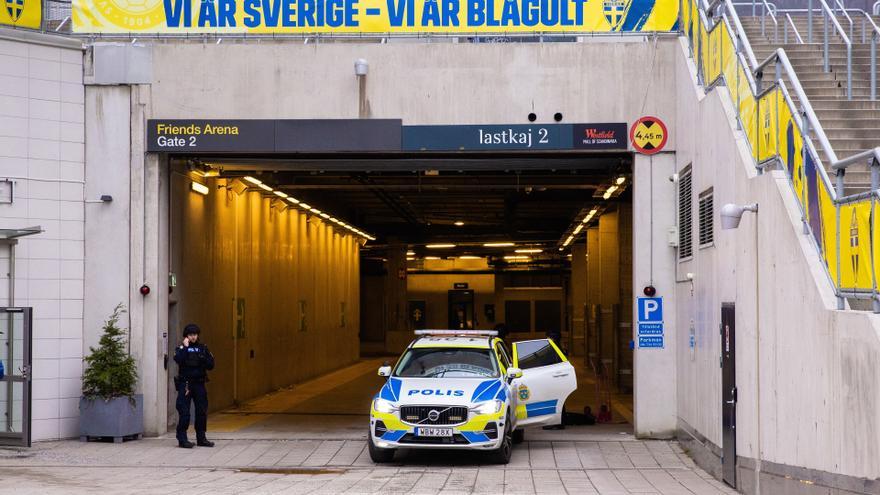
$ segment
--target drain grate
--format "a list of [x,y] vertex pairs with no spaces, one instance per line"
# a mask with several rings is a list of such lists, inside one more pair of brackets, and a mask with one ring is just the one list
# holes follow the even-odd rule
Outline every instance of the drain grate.
[[246,473],[271,474],[300,475],[310,475],[333,474],[342,474],[348,471],[344,469],[310,468],[240,468],[235,471]]

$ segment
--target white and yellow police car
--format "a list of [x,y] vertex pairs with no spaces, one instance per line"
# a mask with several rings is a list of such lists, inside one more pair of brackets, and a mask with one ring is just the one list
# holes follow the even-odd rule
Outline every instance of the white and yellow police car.
[[398,448],[444,448],[481,450],[488,452],[494,462],[505,464],[509,461],[513,444],[523,440],[523,427],[554,425],[561,423],[562,408],[566,399],[577,387],[574,368],[552,340],[542,339],[514,342],[509,353],[506,343],[493,331],[421,330],[393,367],[384,365],[377,373],[388,379],[372,402],[368,443],[370,456],[374,462],[390,462]]

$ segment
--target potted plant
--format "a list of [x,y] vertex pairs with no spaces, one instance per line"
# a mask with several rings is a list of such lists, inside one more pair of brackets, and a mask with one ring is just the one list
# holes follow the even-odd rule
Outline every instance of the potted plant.
[[135,362],[126,349],[126,332],[118,326],[119,318],[126,310],[120,302],[103,327],[104,332],[97,348],[90,347],[90,355],[84,358],[87,366],[83,374],[83,395],[80,401],[80,437],[83,441],[96,437],[110,437],[116,442],[122,442],[124,437],[133,437],[140,438],[143,432],[143,395],[134,393],[138,376]]

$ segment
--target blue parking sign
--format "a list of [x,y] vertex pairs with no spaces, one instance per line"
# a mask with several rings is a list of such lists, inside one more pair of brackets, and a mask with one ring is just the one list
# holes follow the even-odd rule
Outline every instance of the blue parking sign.
[[663,318],[662,297],[639,297],[637,303],[638,315],[638,322],[649,323],[659,323],[663,322]]

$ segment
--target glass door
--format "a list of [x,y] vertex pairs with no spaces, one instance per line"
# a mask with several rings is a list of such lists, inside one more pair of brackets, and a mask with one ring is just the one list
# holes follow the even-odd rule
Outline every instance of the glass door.
[[0,311],[0,361],[3,371],[0,380],[0,445],[29,447],[31,443],[30,425],[31,405],[30,401],[31,391],[31,348],[32,308],[24,308],[2,307]]

